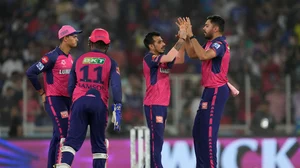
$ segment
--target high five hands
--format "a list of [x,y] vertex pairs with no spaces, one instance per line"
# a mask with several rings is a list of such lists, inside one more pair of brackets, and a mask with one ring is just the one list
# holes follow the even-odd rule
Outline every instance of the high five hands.
[[192,37],[193,35],[192,29],[192,25],[189,17],[179,17],[176,22],[175,22],[179,29],[178,34],[175,36],[180,38],[183,36],[180,36],[183,31],[185,31],[188,38]]

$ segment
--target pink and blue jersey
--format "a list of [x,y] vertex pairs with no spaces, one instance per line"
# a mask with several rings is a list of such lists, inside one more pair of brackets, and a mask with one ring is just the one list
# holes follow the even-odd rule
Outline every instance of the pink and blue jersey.
[[69,94],[72,98],[73,102],[79,98],[85,95],[88,90],[92,88],[96,89],[100,92],[102,101],[108,106],[109,92],[109,85],[111,84],[114,103],[121,103],[122,97],[122,92],[120,74],[119,68],[116,62],[111,58],[104,53],[97,50],[93,50],[82,55],[75,61],[71,70],[68,87]]
[[46,96],[62,96],[69,97],[67,90],[69,74],[72,67],[73,61],[72,57],[70,54],[66,54],[58,47],[56,47],[56,48],[43,56],[40,60],[40,61],[34,64],[27,70],[26,74],[36,90],[40,90],[42,88],[40,83],[38,79],[38,75],[43,72],[44,86]]
[[162,55],[153,55],[153,54],[149,52],[144,58],[143,63],[143,71],[144,77],[146,81],[146,93],[144,99],[144,105],[156,105],[167,106],[169,105],[171,92],[170,91],[170,83],[169,74],[172,67],[174,63],[175,59],[171,62],[167,63],[160,63],[160,59],[164,56]]
[[204,45],[205,50],[213,49],[216,53],[216,57],[212,59],[204,61],[202,61],[202,79],[201,83],[204,87],[213,88],[219,87],[222,86],[228,82],[228,80],[227,75],[229,66],[230,58],[230,51],[228,43],[226,41],[226,37],[222,36],[210,41],[209,41]]

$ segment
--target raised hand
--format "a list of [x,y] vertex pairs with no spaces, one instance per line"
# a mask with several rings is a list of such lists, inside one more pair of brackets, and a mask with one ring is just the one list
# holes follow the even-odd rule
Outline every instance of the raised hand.
[[184,22],[186,27],[187,35],[188,37],[192,37],[193,35],[192,29],[192,25],[189,17],[185,17],[184,21],[185,20]]
[[180,16],[177,20],[177,22],[175,22],[179,29],[178,34],[176,36],[180,38],[183,38],[185,40],[187,37],[186,26],[184,18],[180,18]]

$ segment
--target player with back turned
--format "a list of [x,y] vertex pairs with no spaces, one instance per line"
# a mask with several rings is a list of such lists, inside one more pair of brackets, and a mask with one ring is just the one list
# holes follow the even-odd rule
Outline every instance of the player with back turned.
[[187,33],[188,36],[186,44],[186,49],[189,57],[194,58],[199,58],[202,63],[201,75],[202,75],[201,83],[204,89],[198,110],[195,119],[193,129],[193,135],[196,158],[196,168],[213,168],[217,167],[216,148],[219,127],[222,114],[226,103],[229,97],[230,91],[235,96],[239,94],[239,91],[228,82],[227,76],[230,59],[230,49],[225,37],[223,35],[225,22],[224,19],[216,15],[208,16],[203,29],[205,38],[208,40],[204,46],[201,46],[193,34],[192,30],[192,26],[189,18],[179,18],[180,25],[186,25]]
[[79,150],[83,143],[86,135],[88,125],[90,125],[90,134],[93,157],[93,168],[102,168],[106,167],[106,162],[108,157],[107,150],[107,143],[105,140],[105,132],[107,124],[109,91],[109,85],[111,86],[112,90],[114,104],[114,108],[112,120],[114,124],[114,129],[118,131],[120,130],[122,91],[121,85],[120,72],[116,62],[106,54],[109,47],[110,41],[109,33],[106,30],[99,28],[93,30],[89,38],[89,46],[91,51],[80,56],[74,63],[70,75],[68,90],[69,94],[72,95],[73,103],[71,110],[70,126],[66,140],[66,141],[62,149],[62,163],[55,166],[58,168],[67,168],[71,167],[75,153]]
[[[60,45],[53,50],[43,56],[40,61],[34,64],[28,69],[26,73],[29,79],[34,87],[38,92],[42,98],[44,105],[46,111],[52,120],[53,126],[53,136],[50,145],[48,155],[48,163],[47,167],[51,168],[57,163],[61,162],[61,148],[67,134],[68,126],[68,122],[69,112],[71,104],[71,99],[67,91],[68,81],[69,75],[73,62],[70,52],[71,49],[77,46],[78,40],[77,35],[83,31],[76,31],[73,27],[68,25],[63,25],[58,33],[58,37],[60,41]],[[38,75],[43,72],[44,84],[44,90],[42,87],[38,79]]]
[[144,40],[145,47],[150,51],[145,55],[143,62],[143,70],[146,83],[146,93],[144,99],[144,109],[148,127],[150,130],[150,143],[151,155],[150,159],[152,168],[162,168],[161,157],[162,148],[164,140],[164,134],[165,126],[167,115],[167,110],[170,100],[170,81],[169,76],[170,70],[174,63],[179,64],[184,63],[184,47],[186,36],[186,31],[184,27],[180,27],[179,38],[177,42],[171,50],[166,54],[164,54],[165,44],[162,38],[159,33],[155,32],[151,32],[147,34]]

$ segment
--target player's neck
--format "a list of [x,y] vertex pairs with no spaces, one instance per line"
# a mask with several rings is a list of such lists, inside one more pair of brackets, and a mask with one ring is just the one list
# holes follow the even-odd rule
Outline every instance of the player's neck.
[[154,55],[160,55],[158,52],[152,51],[148,51]]
[[215,33],[215,34],[211,40],[213,40],[219,37],[224,36],[220,33]]
[[92,46],[91,51],[99,51],[105,53],[106,53],[106,50],[105,49],[101,49],[93,47]]
[[59,46],[60,50],[62,50],[62,52],[68,55],[70,52],[71,48],[63,43],[62,42]]

